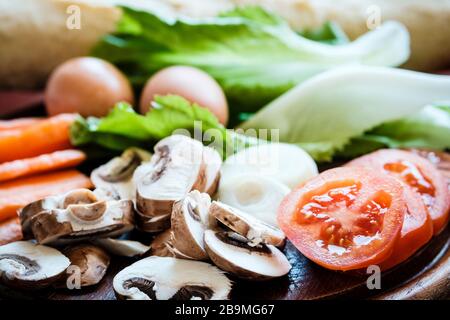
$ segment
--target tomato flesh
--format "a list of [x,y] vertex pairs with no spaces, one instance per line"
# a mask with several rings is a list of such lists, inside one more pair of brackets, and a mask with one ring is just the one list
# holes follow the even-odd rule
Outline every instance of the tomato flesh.
[[324,172],[301,187],[291,192],[283,201],[278,212],[278,223],[290,241],[307,257],[320,265],[333,270],[347,270],[364,268],[372,264],[379,263],[389,256],[400,233],[406,208],[402,195],[402,187],[399,181],[382,173],[375,173],[369,170],[361,168],[336,168]]
[[430,179],[424,176],[420,169],[412,163],[408,161],[402,160],[404,161],[392,162],[388,162],[383,166],[386,171],[396,173],[401,177],[404,182],[420,194],[424,203],[428,208],[432,207],[435,201],[436,191],[434,186]]
[[407,203],[407,208],[400,236],[395,245],[391,256],[386,261],[382,262],[380,266],[382,270],[386,270],[396,266],[410,257],[415,253],[431,239],[433,235],[433,224],[426,207],[418,193],[406,187],[404,190],[404,196]]
[[444,229],[448,221],[449,216],[450,200],[448,185],[446,179],[431,162],[415,154],[406,151],[390,149],[377,151],[349,162],[346,166],[357,166],[366,167],[374,169],[380,169],[399,178],[411,188],[415,191],[419,193],[426,207],[433,222],[434,234],[437,234]]

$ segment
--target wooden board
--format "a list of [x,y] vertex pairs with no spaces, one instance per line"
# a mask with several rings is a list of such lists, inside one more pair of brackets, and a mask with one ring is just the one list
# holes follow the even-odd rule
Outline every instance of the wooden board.
[[[288,242],[284,251],[293,267],[288,275],[278,279],[265,282],[251,282],[235,279],[235,284],[230,298],[243,300],[256,299],[287,299],[291,300],[304,299],[362,298],[385,299],[450,299],[450,227],[447,227],[441,234],[434,238],[422,249],[406,262],[394,269],[381,275],[381,290],[369,290],[366,285],[367,275],[361,272],[335,272],[322,268],[308,260]],[[114,275],[126,266],[134,262],[132,259],[113,257],[110,267],[105,278],[98,285],[80,290],[54,289],[50,288],[39,292],[18,292],[0,285],[0,298],[9,298],[67,300],[114,300],[115,296],[111,286]],[[140,240],[146,240],[136,231],[131,237]],[[35,107],[32,115],[36,114]]]

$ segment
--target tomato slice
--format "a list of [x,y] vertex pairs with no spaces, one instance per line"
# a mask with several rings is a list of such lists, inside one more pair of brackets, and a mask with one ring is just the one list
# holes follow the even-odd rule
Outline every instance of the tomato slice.
[[422,200],[420,195],[409,187],[405,185],[404,190],[404,195],[407,205],[407,210],[404,217],[403,225],[401,230],[400,237],[395,244],[393,251],[389,258],[380,264],[381,270],[387,270],[395,266],[408,259],[432,238],[433,234],[433,224],[426,207]]
[[395,242],[399,238],[406,209],[406,205],[403,195],[403,188],[400,182],[396,179],[380,172],[363,168],[352,168],[348,167],[327,170],[293,191],[284,198],[278,210],[278,223],[288,238],[305,256],[323,267],[334,270],[348,270],[364,268],[372,264],[377,264],[385,260],[392,252]]
[[361,166],[376,169],[380,169],[399,178],[420,194],[428,210],[430,216],[433,222],[434,234],[437,234],[445,228],[449,218],[450,198],[447,180],[431,162],[417,155],[407,151],[391,149],[383,149],[361,157],[350,162],[345,166]]

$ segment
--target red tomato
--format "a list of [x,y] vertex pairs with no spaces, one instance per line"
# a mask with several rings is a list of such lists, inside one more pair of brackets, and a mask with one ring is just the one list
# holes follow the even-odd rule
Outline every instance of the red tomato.
[[433,223],[423,202],[420,195],[405,185],[404,191],[404,195],[407,205],[407,210],[404,217],[403,226],[401,230],[400,236],[395,245],[392,254],[386,261],[382,262],[380,266],[382,270],[387,270],[397,265],[406,260],[411,256],[431,239],[433,235]]
[[377,151],[354,160],[348,163],[347,166],[360,166],[383,170],[385,172],[394,175],[402,180],[414,190],[420,194],[428,210],[430,216],[433,222],[434,234],[437,234],[445,228],[449,217],[450,197],[446,179],[431,162],[415,154],[406,151],[391,149],[386,149]]
[[291,242],[307,257],[321,266],[334,270],[347,270],[364,268],[372,264],[377,264],[385,260],[392,252],[395,242],[399,238],[406,209],[406,204],[403,197],[403,187],[397,179],[377,171],[360,168],[336,168],[325,171],[318,176],[306,182],[304,186],[296,189],[286,196],[279,207],[278,216],[278,224]]

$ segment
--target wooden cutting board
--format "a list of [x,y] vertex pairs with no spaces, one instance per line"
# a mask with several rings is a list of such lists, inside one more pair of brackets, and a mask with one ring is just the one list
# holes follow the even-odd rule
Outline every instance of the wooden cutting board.
[[[410,259],[396,268],[381,275],[381,289],[369,290],[366,284],[369,275],[362,272],[336,272],[325,269],[311,262],[300,253],[288,242],[284,251],[293,267],[287,276],[274,280],[263,282],[252,282],[235,279],[235,283],[230,299],[287,299],[291,300],[304,299],[362,298],[381,299],[450,299],[450,227],[448,226],[442,233],[434,238],[423,248]],[[39,292],[19,292],[0,285],[0,298],[44,299],[59,300],[114,300],[115,296],[112,287],[112,281],[116,273],[136,260],[127,258],[113,257],[107,275],[98,285],[80,290],[54,289],[50,288]],[[131,235],[132,238],[145,241],[147,237],[136,232]],[[43,111],[41,107],[34,107],[31,114],[36,115]],[[22,104],[21,109],[21,117],[28,114]],[[0,103],[3,97],[0,92]]]

